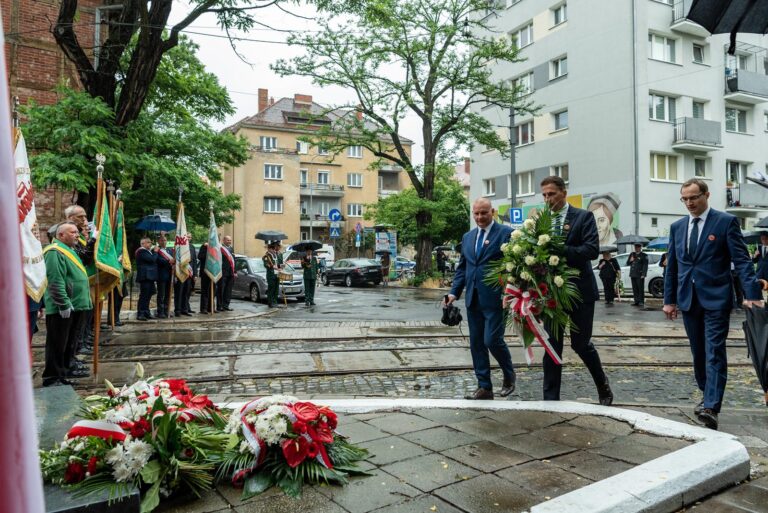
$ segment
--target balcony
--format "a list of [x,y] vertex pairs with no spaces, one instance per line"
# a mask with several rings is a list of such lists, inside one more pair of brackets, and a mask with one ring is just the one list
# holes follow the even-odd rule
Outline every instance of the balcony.
[[253,145],[248,148],[252,151],[266,153],[273,153],[289,155],[298,155],[298,150],[295,148],[285,148],[262,146],[257,146]]
[[404,170],[402,167],[398,165],[388,164],[383,164],[379,169],[380,172],[387,173],[398,173]]
[[768,78],[765,74],[743,70],[726,68],[725,85],[725,99],[732,101],[755,105],[761,103],[768,102]]
[[387,189],[379,188],[378,190],[378,194],[379,198],[384,198],[393,195],[397,194],[402,191],[391,189]]
[[708,37],[710,34],[704,27],[687,19],[686,17],[690,10],[693,0],[680,0],[675,2],[672,11],[672,18],[671,29],[676,31],[682,33],[698,37]]
[[717,121],[706,120],[697,118],[685,117],[676,119],[674,127],[674,136],[672,148],[676,150],[697,151],[701,151],[705,152],[715,150],[722,148],[721,137],[721,123]]
[[750,183],[741,183],[727,188],[726,193],[726,211],[733,213],[753,213],[768,210],[768,191],[761,185]]
[[[330,222],[327,215],[319,214],[309,215],[305,214],[301,214],[300,219],[300,227],[304,228],[312,226],[313,229],[329,229]],[[344,216],[342,216],[342,220],[338,221],[340,228],[344,229],[346,222]]]
[[312,183],[300,183],[300,195],[305,196],[332,197],[344,197],[344,185]]

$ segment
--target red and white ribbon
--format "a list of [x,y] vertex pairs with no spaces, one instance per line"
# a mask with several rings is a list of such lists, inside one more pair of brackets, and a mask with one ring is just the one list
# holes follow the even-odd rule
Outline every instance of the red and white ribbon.
[[71,438],[81,436],[95,436],[107,440],[112,439],[116,441],[125,441],[126,434],[121,427],[115,424],[103,421],[82,420],[75,423],[71,429],[66,433],[66,438]]
[[[543,324],[531,311],[531,303],[533,299],[528,291],[524,291],[510,283],[507,283],[503,301],[503,306],[510,309],[511,313],[522,323],[521,329],[524,330],[526,326],[533,334],[535,338],[543,347],[552,360],[559,365],[562,365],[562,360],[549,342],[549,336],[545,329]],[[532,345],[526,345],[523,339],[527,364],[533,363],[533,352]]]

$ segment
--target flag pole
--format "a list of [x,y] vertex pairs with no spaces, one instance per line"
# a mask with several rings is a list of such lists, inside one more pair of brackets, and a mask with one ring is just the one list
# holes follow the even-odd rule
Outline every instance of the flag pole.
[[[177,279],[176,274],[176,268],[179,256],[179,249],[174,241],[174,264],[172,270],[170,284],[170,288],[168,296],[168,307],[169,309],[174,305],[173,300],[174,285]],[[177,221],[175,237],[175,242],[179,236],[179,213],[181,210],[183,190],[184,190],[183,185],[180,185],[178,189],[179,193],[177,208]],[[182,234],[184,237],[186,234]]]
[[[209,305],[210,305],[209,315],[213,316],[212,315],[215,310],[214,296],[215,282],[210,278],[210,301]],[[209,201],[209,207],[211,215],[213,215],[213,208],[214,204],[213,201]],[[209,243],[209,250],[210,248],[210,241]],[[207,257],[206,260],[207,263]]]
[[[95,296],[94,327],[93,358],[93,365],[94,381],[98,381],[99,348],[100,330],[100,322],[102,310],[102,303],[100,298],[99,281],[99,268],[95,265]],[[105,156],[97,153],[96,158],[97,164],[96,168],[97,174],[97,212],[95,221],[95,225],[101,227],[100,219],[102,204],[101,205],[104,188],[103,180],[102,176],[104,168]]]
[[[114,213],[115,209],[114,192],[115,189],[113,180],[107,180],[108,185],[107,189],[108,193],[107,199],[108,203],[108,213],[110,220],[110,227],[114,227]],[[108,318],[110,321],[110,328],[113,332],[115,328],[114,309],[114,299],[115,289],[113,287],[108,294]],[[114,228],[113,230],[113,241],[114,239]]]

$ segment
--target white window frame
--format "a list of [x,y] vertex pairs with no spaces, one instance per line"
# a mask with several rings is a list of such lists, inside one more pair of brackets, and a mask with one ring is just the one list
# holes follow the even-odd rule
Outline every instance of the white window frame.
[[309,213],[307,200],[300,200],[300,214],[303,215],[308,215]]
[[556,176],[562,179],[566,184],[569,183],[569,163],[564,163],[562,164],[554,165],[550,167],[550,176]]
[[326,201],[322,201],[317,203],[317,214],[321,215],[322,216],[327,216],[329,213],[331,209],[330,204],[331,203]]
[[[330,171],[326,170],[318,170],[317,175],[317,184],[322,185],[330,185]],[[323,176],[326,178],[321,179],[321,176]]]
[[[748,110],[730,106],[726,106],[725,111],[725,131],[731,133],[744,134],[748,134]],[[728,129],[729,117],[729,111],[735,112],[735,123],[736,121],[735,129]]]
[[265,163],[264,166],[264,180],[283,180],[283,167],[281,164]]
[[[706,119],[706,102],[693,100],[692,105],[692,117],[696,119]],[[697,118],[696,115],[696,105],[700,105],[701,107],[701,117]]]
[[[694,178],[708,178],[707,167],[708,167],[707,162],[708,159],[699,157],[694,157]],[[698,164],[701,163],[703,170],[702,174],[699,175]]]
[[283,197],[264,197],[264,213],[281,214],[283,213]]
[[277,147],[277,137],[271,136],[260,136],[260,146],[263,151],[276,151]]
[[496,182],[494,178],[488,179],[482,179],[482,196],[495,196],[496,192],[495,187]]
[[362,173],[347,173],[347,186],[353,188],[363,188],[363,177]]
[[359,203],[347,203],[347,217],[363,217],[363,204]]
[[328,156],[330,153],[330,151],[326,148],[322,146],[318,146],[317,149],[317,154],[321,156]]
[[[657,121],[674,123],[676,116],[676,98],[654,93],[649,93],[649,119]],[[662,109],[663,109],[662,116],[658,118],[658,108],[660,104]]]
[[[738,161],[726,160],[726,180],[731,182],[736,185],[742,183],[748,175],[749,168],[749,164],[744,162]],[[736,171],[735,178],[732,171]]]
[[[692,43],[692,63],[703,64],[706,62],[706,45],[698,43]],[[700,49],[701,59],[698,61],[696,57],[697,49]]]
[[514,88],[518,86],[520,87],[520,96],[526,96],[534,92],[534,75],[532,71],[520,76],[512,80],[512,87]]
[[309,240],[309,232],[303,231],[300,232],[300,237],[302,241]]
[[[678,157],[674,155],[670,155],[661,153],[651,153],[650,164],[650,176],[652,181],[668,182],[675,183],[681,183],[680,176],[680,171],[678,165]],[[664,158],[664,166],[665,172],[664,176],[660,176],[660,172],[657,166],[657,158]],[[670,178],[671,175],[670,170],[670,162],[674,162],[675,174],[675,178]]]
[[[569,122],[568,109],[565,109],[552,113],[553,123],[553,132],[557,132],[567,130],[569,127]],[[558,126],[558,123],[562,123],[561,115],[565,114],[565,126]]]
[[309,143],[302,141],[297,141],[296,144],[297,153],[300,154],[308,154],[309,150]]
[[728,69],[732,70],[736,70],[749,71],[749,61],[750,55],[742,53],[737,53],[733,55],[726,54],[726,61],[725,65]]
[[[516,138],[516,144],[518,147],[522,146],[526,146],[535,143],[534,124],[533,120],[519,124],[520,125],[515,126]],[[523,135],[527,133],[527,136],[524,141]]]
[[533,171],[525,171],[527,172],[517,173],[516,177],[517,179],[517,192],[516,196],[531,196],[535,194],[533,187]]
[[564,3],[551,9],[553,18],[553,28],[564,23],[567,22],[567,3]]
[[[522,49],[533,44],[534,40],[533,26],[533,22],[531,21],[525,25],[509,33],[510,38],[512,42],[518,49]],[[526,44],[520,45],[520,41],[522,41],[525,35],[526,40]]]
[[551,60],[551,76],[550,80],[555,80],[568,75],[568,71],[567,60],[567,55]]
[[648,53],[650,59],[658,61],[677,64],[677,39],[654,33],[649,33],[648,42],[649,46]]
[[305,168],[300,168],[299,171],[299,181],[300,185],[304,185],[308,183],[309,183],[309,170]]
[[363,147],[360,145],[354,145],[348,147],[347,155],[351,158],[362,158],[363,156]]
[[764,131],[768,132],[768,112],[764,112],[763,115],[764,127]]

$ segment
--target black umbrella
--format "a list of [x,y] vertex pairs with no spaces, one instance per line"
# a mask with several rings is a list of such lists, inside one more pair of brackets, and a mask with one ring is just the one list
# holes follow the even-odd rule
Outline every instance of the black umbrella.
[[650,240],[642,236],[634,235],[630,234],[630,235],[623,236],[616,240],[616,244],[647,244]]
[[600,246],[599,249],[600,253],[604,253],[606,252],[610,253],[615,252],[617,251],[617,247],[612,245],[607,245],[609,246]]
[[768,228],[768,217],[766,217],[762,219],[757,223],[754,226],[758,228]]
[[284,232],[275,230],[265,230],[256,232],[255,239],[267,241],[277,241],[289,239]]
[[314,251],[320,249],[323,245],[322,243],[314,240],[305,240],[291,245],[291,250],[299,252],[303,252],[309,249]]
[[748,232],[742,232],[742,235],[746,244],[756,244],[760,242],[760,238],[761,234],[766,232],[758,231],[752,231]]
[[768,312],[763,308],[753,307],[745,309],[746,313],[746,320],[742,322],[748,351],[765,396],[766,405],[768,406]]
[[169,218],[158,215],[148,215],[141,219],[135,226],[136,229],[140,230],[156,232],[159,231],[170,231],[175,230],[176,226],[175,222]]
[[731,34],[729,52],[732,56],[735,52],[737,33],[750,33],[765,34],[768,27],[768,2],[761,0],[693,0],[686,18],[700,25],[713,34],[727,33]]
[[451,251],[453,250],[453,246],[445,245],[440,245],[440,246],[433,247],[434,251],[440,250],[447,251]]

